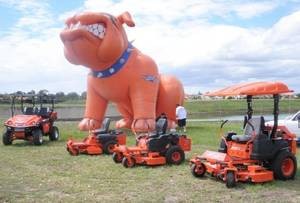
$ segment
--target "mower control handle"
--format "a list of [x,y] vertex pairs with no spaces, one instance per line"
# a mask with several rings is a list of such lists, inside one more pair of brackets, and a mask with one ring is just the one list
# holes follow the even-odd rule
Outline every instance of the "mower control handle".
[[252,130],[255,131],[255,129],[253,125],[251,125],[253,124],[249,122],[249,121],[248,119],[247,124],[249,124]]
[[224,120],[226,121],[223,121],[220,128],[224,128],[223,127],[228,121],[229,120]]

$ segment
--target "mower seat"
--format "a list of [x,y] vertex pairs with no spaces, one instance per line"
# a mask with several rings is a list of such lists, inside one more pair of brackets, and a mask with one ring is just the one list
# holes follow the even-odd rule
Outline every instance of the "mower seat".
[[99,134],[101,134],[108,133],[111,120],[110,118],[105,118],[102,123],[102,124],[101,128],[94,130],[94,133],[98,135]]
[[[232,140],[237,142],[242,143],[248,142],[252,138],[253,130],[249,123],[248,123],[247,123],[244,130],[244,135],[233,135],[231,138]],[[263,116],[259,117],[250,118],[248,122],[249,122],[253,125],[256,137],[257,136],[259,136],[262,132],[263,129],[265,125],[265,121]]]

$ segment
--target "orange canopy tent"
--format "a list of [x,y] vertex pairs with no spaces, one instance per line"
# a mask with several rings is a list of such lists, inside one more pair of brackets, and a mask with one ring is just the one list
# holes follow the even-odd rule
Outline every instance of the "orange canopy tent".
[[215,91],[207,93],[206,96],[225,96],[246,95],[252,95],[250,96],[259,95],[271,95],[294,92],[287,87],[287,85],[281,82],[269,82],[263,81],[261,82],[252,82],[239,84],[227,87],[220,90]]

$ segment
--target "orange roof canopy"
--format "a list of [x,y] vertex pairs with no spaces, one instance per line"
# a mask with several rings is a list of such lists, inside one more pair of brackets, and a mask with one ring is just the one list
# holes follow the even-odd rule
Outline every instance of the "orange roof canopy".
[[293,92],[293,90],[290,90],[287,86],[287,85],[281,82],[268,82],[264,81],[262,82],[255,82],[245,83],[239,84],[224,88],[220,90],[215,91],[205,94],[208,96],[226,96],[247,95],[253,95],[251,96],[258,95],[271,95],[285,93]]

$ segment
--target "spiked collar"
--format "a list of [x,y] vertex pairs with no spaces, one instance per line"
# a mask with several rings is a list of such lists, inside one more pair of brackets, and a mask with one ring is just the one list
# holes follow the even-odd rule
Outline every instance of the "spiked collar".
[[129,58],[133,47],[131,43],[128,43],[128,46],[123,53],[119,59],[112,65],[111,66],[104,70],[99,71],[91,70],[90,74],[94,77],[99,78],[104,78],[109,77],[115,74],[122,69],[128,60]]

